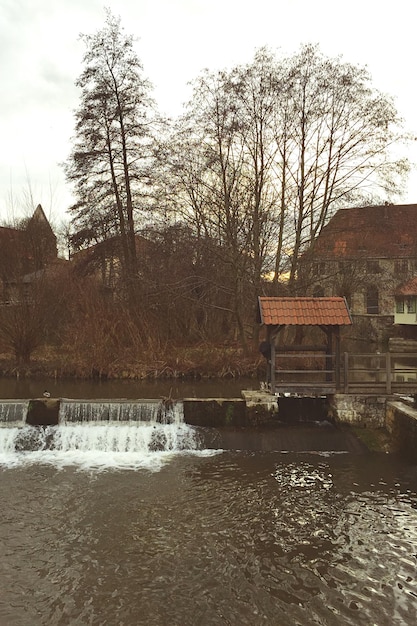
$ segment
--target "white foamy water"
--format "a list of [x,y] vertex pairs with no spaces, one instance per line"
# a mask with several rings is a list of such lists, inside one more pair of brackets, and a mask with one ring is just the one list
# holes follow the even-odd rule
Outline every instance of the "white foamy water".
[[145,468],[156,471],[178,454],[213,455],[216,451],[202,449],[197,429],[183,423],[183,407],[180,401],[167,406],[157,400],[100,400],[92,401],[63,399],[60,404],[59,425],[43,427],[30,426],[25,423],[28,401],[3,401],[0,405],[0,466],[11,467],[34,464],[51,464],[57,467],[73,465],[83,469],[104,469],[113,468],[130,469]]
[[82,422],[42,428],[27,426],[20,428],[0,428],[0,466],[13,467],[30,464],[52,464],[58,467],[76,465],[83,469],[105,469],[110,468],[133,469],[144,468],[157,471],[177,454],[213,455],[216,451],[199,449],[200,445],[197,430],[182,422],[178,423],[162,424],[155,422]]

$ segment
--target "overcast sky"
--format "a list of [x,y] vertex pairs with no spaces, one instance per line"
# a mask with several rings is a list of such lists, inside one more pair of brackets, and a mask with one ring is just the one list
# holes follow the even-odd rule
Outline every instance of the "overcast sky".
[[[256,49],[266,45],[285,54],[296,52],[302,43],[318,43],[322,52],[331,56],[342,55],[345,61],[367,66],[372,76],[374,87],[393,96],[407,129],[417,136],[417,95],[415,38],[416,20],[415,0],[338,0],[174,0],[121,0],[117,2],[97,0],[0,0],[0,221],[27,214],[27,199],[31,190],[34,204],[42,203],[47,215],[56,223],[65,218],[65,212],[72,198],[59,163],[68,157],[74,125],[74,111],[78,105],[79,95],[74,83],[82,69],[83,44],[79,39],[79,33],[93,33],[104,25],[106,5],[119,17],[126,32],[138,38],[136,49],[146,75],[154,85],[154,96],[162,112],[175,117],[189,94],[187,84],[205,68],[215,70],[250,61]],[[414,174],[402,199],[406,203],[417,203],[417,175]],[[409,156],[417,161],[417,140]]]

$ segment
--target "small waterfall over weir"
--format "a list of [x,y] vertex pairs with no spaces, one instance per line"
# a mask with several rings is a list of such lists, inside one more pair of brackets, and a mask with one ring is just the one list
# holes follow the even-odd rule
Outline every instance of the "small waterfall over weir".
[[168,404],[162,401],[152,400],[138,400],[134,401],[120,400],[94,400],[96,401],[62,399],[60,403],[59,414],[59,423],[63,424],[75,422],[94,422],[103,421],[126,422],[156,422],[166,424],[173,423],[180,424],[183,420],[183,406],[181,402],[172,402]]
[[11,424],[15,426],[23,426],[25,422],[28,409],[29,401],[27,400],[2,400],[0,403],[0,426],[7,426]]
[[[55,422],[48,421],[35,423],[30,417],[31,403],[40,403],[44,401],[0,401],[0,463],[10,464],[11,458],[17,456],[38,462],[47,462],[53,456],[52,463],[59,455],[61,463],[65,457],[70,462],[83,463],[87,457],[93,465],[97,460],[111,457],[113,463],[116,456],[123,466],[127,462],[136,466],[140,460],[149,459],[153,455],[157,454],[197,451],[200,447],[197,429],[184,423],[182,402],[147,400],[130,401],[126,400],[79,400],[63,399],[55,402]],[[50,400],[44,402],[47,410],[51,409],[47,405]]]
[[[82,468],[137,468],[158,469],[176,455],[182,453],[203,456],[211,456],[227,450],[272,451],[310,451],[341,452],[362,450],[357,441],[325,420],[307,422],[304,402],[299,401],[298,421],[293,423],[294,399],[290,398],[280,406],[279,412],[268,404],[263,414],[259,412],[259,405],[252,405],[244,399],[186,399],[174,402],[171,398],[161,400],[85,400],[44,398],[29,400],[0,400],[0,466],[10,467],[29,463],[78,466]],[[320,400],[313,418],[320,416],[325,407]]]

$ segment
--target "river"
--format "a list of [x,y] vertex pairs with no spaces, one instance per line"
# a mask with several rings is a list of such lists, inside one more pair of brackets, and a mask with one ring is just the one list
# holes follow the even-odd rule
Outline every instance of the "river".
[[205,380],[195,381],[165,380],[146,381],[112,380],[96,381],[92,380],[35,378],[0,378],[0,399],[13,398],[40,398],[46,389],[54,398],[125,398],[129,399],[140,398],[159,398],[163,396],[170,396],[178,399],[200,397],[241,397],[241,389],[259,389],[259,382],[254,379]]
[[366,452],[353,437],[332,427],[309,424],[268,431],[200,429],[185,425],[177,415],[171,423],[70,422],[46,429],[5,425],[0,430],[0,626],[261,626],[415,625],[417,621],[417,467],[391,455]]

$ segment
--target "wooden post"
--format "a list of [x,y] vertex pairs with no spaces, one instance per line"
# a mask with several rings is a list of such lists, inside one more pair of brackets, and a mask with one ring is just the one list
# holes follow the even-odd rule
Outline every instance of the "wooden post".
[[329,326],[326,331],[327,337],[326,357],[325,360],[325,368],[326,372],[325,377],[326,382],[333,382],[333,374],[332,370],[333,370],[332,354],[333,346],[333,334],[332,330]]
[[348,371],[349,365],[349,356],[347,352],[344,352],[344,393],[348,394],[349,386],[349,369]]
[[386,356],[385,360],[386,364],[386,391],[387,395],[391,395],[392,385],[392,376],[391,365],[392,367],[391,359],[391,355],[388,351],[385,356]]
[[340,359],[340,336],[339,327],[337,327],[335,335],[335,376],[336,390],[338,391],[340,387],[340,364],[341,366]]
[[275,350],[275,335],[271,334],[270,341],[270,377],[271,393],[275,394],[275,372],[276,366],[275,359],[276,361]]

